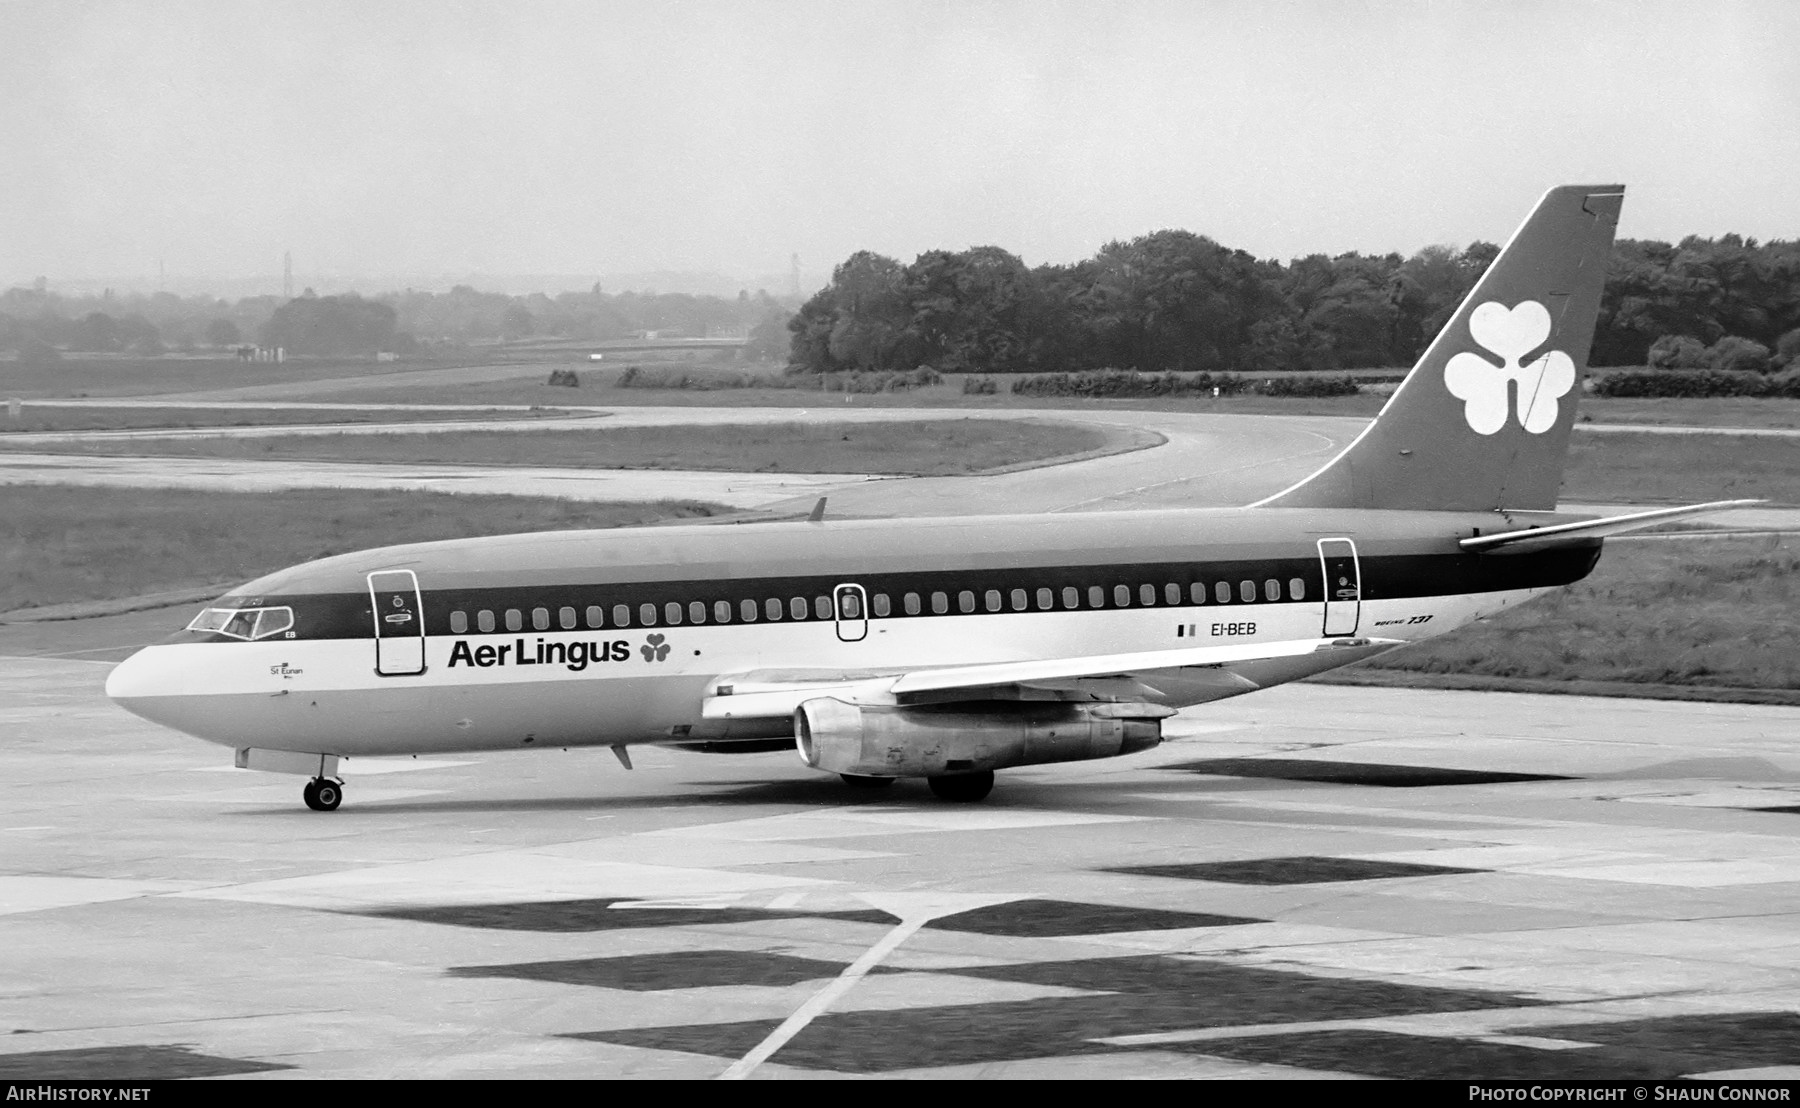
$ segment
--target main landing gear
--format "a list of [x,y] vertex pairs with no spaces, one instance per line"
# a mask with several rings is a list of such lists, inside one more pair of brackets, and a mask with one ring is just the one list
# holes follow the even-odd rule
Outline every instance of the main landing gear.
[[932,776],[928,778],[929,787],[934,794],[943,800],[961,802],[976,802],[986,798],[992,790],[995,778],[993,770],[973,773]]
[[342,799],[342,782],[321,777],[313,779],[306,784],[303,790],[303,798],[308,808],[317,811],[332,811],[338,808]]

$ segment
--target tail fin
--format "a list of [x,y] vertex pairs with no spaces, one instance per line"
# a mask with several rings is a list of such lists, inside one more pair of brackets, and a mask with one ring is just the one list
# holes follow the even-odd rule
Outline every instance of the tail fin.
[[1342,507],[1438,510],[1555,509],[1581,375],[1586,366],[1624,186],[1564,186],[1549,190],[1509,241],[1375,419],[1341,454],[1304,481],[1255,505],[1273,507]]

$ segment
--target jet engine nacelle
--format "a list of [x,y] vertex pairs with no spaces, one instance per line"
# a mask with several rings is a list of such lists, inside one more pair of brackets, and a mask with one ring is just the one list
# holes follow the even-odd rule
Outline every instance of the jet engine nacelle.
[[1087,703],[1037,702],[1009,703],[991,710],[973,711],[965,706],[919,707],[858,706],[829,697],[802,702],[795,714],[795,742],[804,761],[814,769],[855,776],[886,777],[932,776],[986,771],[1013,766],[1106,758],[1150,749],[1162,741],[1161,720],[1176,713],[1171,708],[1148,703]]

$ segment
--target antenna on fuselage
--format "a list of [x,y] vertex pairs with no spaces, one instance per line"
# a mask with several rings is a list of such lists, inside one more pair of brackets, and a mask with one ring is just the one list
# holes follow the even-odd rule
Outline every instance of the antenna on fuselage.
[[827,497],[821,497],[813,507],[807,518],[807,522],[817,523],[823,521],[827,501]]

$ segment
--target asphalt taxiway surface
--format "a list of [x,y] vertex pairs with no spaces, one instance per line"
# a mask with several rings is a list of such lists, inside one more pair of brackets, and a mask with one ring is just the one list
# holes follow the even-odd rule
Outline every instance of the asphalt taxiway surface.
[[603,750],[346,762],[346,805],[325,815],[301,807],[298,780],[229,769],[229,753],[137,721],[100,696],[105,663],[13,656],[0,668],[0,1077],[416,1077],[1210,1076],[1531,1077],[1800,1077],[1800,709],[1297,685],[1182,714],[1163,748],[1119,760],[1005,771],[987,803],[946,805],[912,782],[872,795],[806,769],[790,752],[729,758],[640,748],[628,773]]

